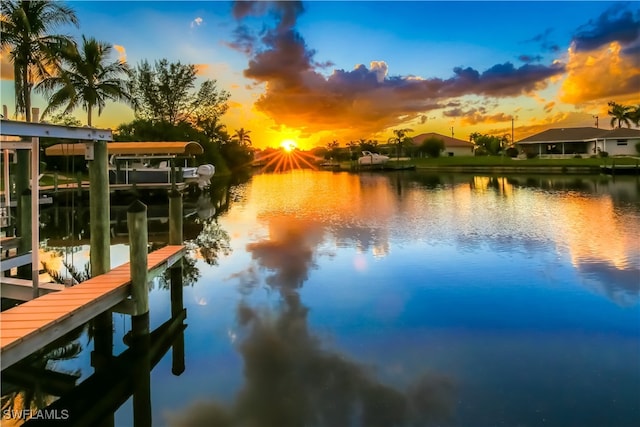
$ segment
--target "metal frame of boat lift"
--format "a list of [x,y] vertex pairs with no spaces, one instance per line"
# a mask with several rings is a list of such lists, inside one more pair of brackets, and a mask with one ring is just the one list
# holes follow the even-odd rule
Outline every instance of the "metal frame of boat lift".
[[[39,279],[39,255],[37,249],[39,246],[39,137],[45,137],[60,138],[85,141],[86,149],[85,158],[92,158],[94,141],[113,141],[112,130],[87,127],[77,127],[56,125],[36,122],[24,122],[4,119],[0,119],[0,137],[2,141],[2,150],[4,151],[5,203],[9,207],[10,199],[10,189],[8,183],[8,150],[31,150],[31,228],[32,232],[31,247],[32,283],[34,294],[38,293]],[[31,138],[31,141],[5,141],[4,136]],[[38,113],[36,108],[33,113]]]

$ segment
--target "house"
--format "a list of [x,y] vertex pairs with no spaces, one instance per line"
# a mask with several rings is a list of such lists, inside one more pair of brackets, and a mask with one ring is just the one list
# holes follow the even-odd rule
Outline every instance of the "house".
[[581,127],[579,128],[560,128],[550,129],[523,139],[516,143],[519,149],[527,153],[541,155],[583,155],[587,156],[596,155],[601,152],[606,152],[610,155],[633,155],[638,154],[635,147],[640,141],[640,129],[618,128],[611,130],[605,130],[593,127]]
[[462,140],[436,133],[431,132],[429,133],[425,133],[412,137],[413,142],[416,147],[419,147],[427,139],[434,137],[443,141],[444,143],[444,149],[443,156],[474,156],[474,145],[470,142]]

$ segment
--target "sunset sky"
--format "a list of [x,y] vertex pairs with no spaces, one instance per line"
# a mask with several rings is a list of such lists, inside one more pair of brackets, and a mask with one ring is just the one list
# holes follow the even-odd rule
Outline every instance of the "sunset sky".
[[[336,140],[343,146],[349,141],[361,138],[386,141],[394,128],[412,128],[414,134],[436,132],[468,140],[470,132],[510,134],[513,117],[516,140],[551,127],[593,126],[598,115],[600,128],[610,128],[606,102],[613,100],[625,104],[640,104],[640,4],[636,2],[423,2],[319,1],[301,2],[267,2],[69,1],[80,21],[80,29],[65,27],[57,30],[78,37],[84,34],[110,43],[133,66],[145,59],[151,62],[164,58],[198,65],[201,78],[216,79],[220,87],[231,92],[230,109],[222,119],[230,133],[241,127],[250,130],[255,147],[277,146],[285,139],[294,139],[302,149]],[[131,108],[113,103],[93,122],[96,126],[113,128],[134,118]],[[14,108],[11,68],[2,56],[2,103]],[[36,97],[35,105],[44,108],[44,99]],[[75,114],[85,122],[85,114],[79,109]]]

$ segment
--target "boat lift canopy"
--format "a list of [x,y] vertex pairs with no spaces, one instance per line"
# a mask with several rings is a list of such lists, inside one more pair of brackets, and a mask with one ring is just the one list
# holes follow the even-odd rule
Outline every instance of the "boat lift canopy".
[[[124,155],[139,156],[166,156],[170,157],[179,156],[189,156],[203,154],[205,149],[197,142],[193,141],[188,142],[111,142],[107,143],[108,155],[116,155],[120,156]],[[88,156],[86,144],[80,143],[73,143],[71,144],[57,144],[50,147],[46,148],[45,153],[50,156]]]

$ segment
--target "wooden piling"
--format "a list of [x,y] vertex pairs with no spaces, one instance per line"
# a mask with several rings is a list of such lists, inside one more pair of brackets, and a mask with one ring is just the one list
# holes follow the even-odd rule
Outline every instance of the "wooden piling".
[[82,197],[82,176],[81,172],[77,171],[75,176],[76,184],[76,194],[78,197],[78,198]]
[[129,206],[127,213],[127,218],[130,247],[131,294],[134,301],[135,311],[134,320],[136,316],[148,313],[149,309],[147,285],[147,258],[148,244],[147,221],[147,206],[138,200],[137,200]]
[[[31,206],[31,190],[26,187],[20,195],[18,207],[19,215],[18,214],[19,233],[20,239],[18,245],[17,255],[21,255],[30,251],[32,242],[31,217],[32,213]],[[24,279],[31,279],[31,269],[30,265],[24,265],[19,267],[18,268],[18,277]],[[38,296],[36,295],[34,290],[34,297]]]
[[[25,190],[29,189],[30,169],[30,155],[29,150],[19,149],[16,150],[17,164],[15,169],[15,183],[16,193],[20,198],[18,201],[18,210],[31,212],[31,200],[26,201],[23,205],[21,196]],[[23,227],[21,221],[21,215],[17,215],[17,229],[22,231]],[[30,221],[26,223],[27,228],[31,226]]]
[[110,210],[109,195],[107,143],[104,141],[94,141],[94,159],[89,161],[90,193],[90,258],[91,272],[93,277],[110,271]]

